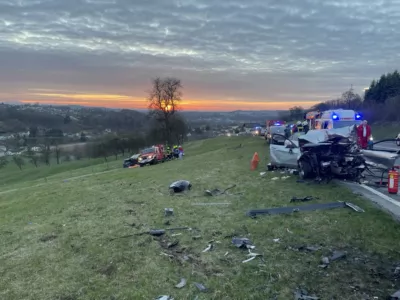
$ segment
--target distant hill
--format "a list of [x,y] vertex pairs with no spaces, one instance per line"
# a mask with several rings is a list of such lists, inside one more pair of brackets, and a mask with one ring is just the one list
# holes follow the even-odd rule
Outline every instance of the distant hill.
[[52,106],[30,105],[18,105],[0,104],[0,133],[12,133],[25,131],[32,127],[48,129],[55,128],[67,133],[73,133],[85,130],[94,132],[109,129],[113,131],[131,131],[143,127],[146,122],[146,114],[137,111],[124,109],[122,110],[113,110],[102,108],[93,108],[77,106]]

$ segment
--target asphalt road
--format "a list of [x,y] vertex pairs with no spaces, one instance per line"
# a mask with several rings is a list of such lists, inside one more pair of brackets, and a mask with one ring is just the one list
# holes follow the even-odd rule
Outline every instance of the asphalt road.
[[374,146],[374,150],[387,150],[400,151],[400,146],[397,146],[395,142],[394,141],[392,142],[385,142],[379,143],[375,145]]

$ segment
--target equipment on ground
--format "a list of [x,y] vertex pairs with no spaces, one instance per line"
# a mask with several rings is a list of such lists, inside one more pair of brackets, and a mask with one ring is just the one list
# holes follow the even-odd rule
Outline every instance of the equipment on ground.
[[396,194],[398,193],[398,189],[399,181],[398,183],[399,177],[399,173],[397,170],[393,169],[388,172],[388,192],[391,194]]

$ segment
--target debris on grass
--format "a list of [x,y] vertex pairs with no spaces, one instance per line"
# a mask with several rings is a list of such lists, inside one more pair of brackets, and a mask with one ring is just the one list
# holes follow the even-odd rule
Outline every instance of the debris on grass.
[[222,205],[229,205],[232,203],[228,202],[221,202],[215,203],[217,202],[212,203],[212,202],[210,203],[192,203],[192,205],[197,206],[207,206]]
[[291,231],[287,228],[286,227],[286,231],[291,234],[293,234],[293,232]]
[[218,188],[211,190],[205,190],[204,194],[207,196],[218,196],[226,194],[229,195],[228,193],[225,193],[229,190],[237,186],[236,185],[236,184],[230,186],[229,187],[222,191],[221,192]]
[[201,239],[203,237],[200,235],[195,235],[197,236],[193,236],[192,239],[195,240]]
[[174,241],[167,244],[167,248],[172,248],[178,245],[179,243],[179,241],[177,240]]
[[174,237],[175,236],[179,236],[183,234],[181,233],[177,233],[176,234],[172,234],[170,235]]
[[307,197],[300,198],[296,197],[292,197],[290,201],[291,202],[303,202],[310,201],[315,199],[319,199],[317,198],[312,197],[314,196],[305,196]]
[[53,240],[57,238],[57,235],[53,234],[49,234],[51,235],[46,235],[41,237],[39,240],[42,242],[47,242]]
[[322,248],[319,246],[300,246],[299,248],[298,246],[298,251],[305,251],[314,252],[319,250]]
[[208,245],[202,252],[204,253],[205,252],[211,251],[213,248],[213,244],[211,243],[209,244]]
[[272,240],[277,243],[278,242],[280,241],[280,238],[276,238]]
[[208,292],[208,290],[204,285],[200,283],[194,282],[194,285],[198,288],[200,292]]
[[186,284],[187,282],[185,278],[181,278],[179,283],[174,286],[177,288],[183,288]]
[[279,180],[279,177],[274,177],[270,179],[274,181],[276,180]]
[[148,233],[151,235],[155,236],[159,236],[164,235],[166,231],[163,229],[153,229],[155,230],[150,230]]
[[193,185],[189,182],[191,181],[183,180],[179,180],[174,182],[169,186],[170,194],[179,193],[190,190],[192,186]]
[[266,172],[260,172],[260,176],[262,176],[266,175]]
[[305,211],[325,210],[330,209],[341,208],[345,208],[347,207],[352,209],[357,212],[364,212],[364,210],[353,204],[348,202],[333,202],[329,203],[317,203],[309,205],[296,206],[290,207],[281,207],[264,209],[250,210],[246,214],[251,217],[255,217],[258,215],[267,215],[286,214],[290,214],[294,212]]
[[247,238],[242,238],[234,237],[232,240],[232,244],[234,244],[237,248],[254,249],[255,247],[251,241]]
[[164,214],[166,217],[171,216],[173,216],[174,212],[173,208],[165,208],[164,210]]
[[302,289],[296,289],[298,290],[294,291],[294,300],[318,300],[321,298],[314,296],[310,296],[306,290]]
[[257,253],[253,253],[251,252],[250,251],[249,249],[249,253],[250,254],[246,255],[251,257],[241,262],[244,263],[246,263],[253,260],[257,257],[262,257],[262,255]]
[[161,295],[163,296],[160,296],[154,299],[157,300],[173,300],[175,299],[170,296],[166,295]]
[[390,300],[400,300],[400,290],[397,291],[386,299]]
[[330,261],[328,257],[324,257],[321,259],[322,265],[329,265]]
[[343,251],[333,251],[333,252],[330,258],[330,261],[333,261],[341,259],[346,257],[347,255],[347,253]]

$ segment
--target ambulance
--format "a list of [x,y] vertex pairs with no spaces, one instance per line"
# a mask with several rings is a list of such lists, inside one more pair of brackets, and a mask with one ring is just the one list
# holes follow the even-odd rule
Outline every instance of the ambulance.
[[310,128],[318,130],[321,129],[331,129],[347,127],[353,125],[360,125],[362,122],[362,116],[354,110],[334,109],[336,110],[329,110],[321,112],[310,112],[306,114],[306,118],[310,125]]

